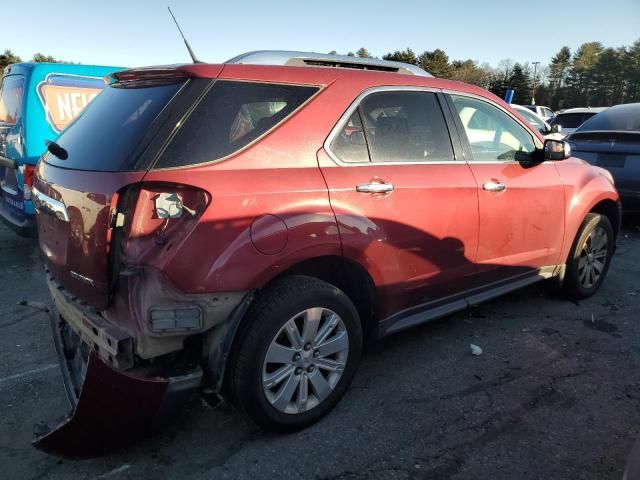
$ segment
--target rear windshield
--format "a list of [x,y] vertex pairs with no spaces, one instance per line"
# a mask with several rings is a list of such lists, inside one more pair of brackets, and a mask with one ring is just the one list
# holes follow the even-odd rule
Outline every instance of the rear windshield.
[[580,126],[584,121],[587,117],[588,113],[570,113],[566,114],[561,114],[556,116],[552,122],[553,125],[559,125],[565,128],[576,128]]
[[24,77],[20,75],[11,75],[4,78],[1,89],[0,96],[0,122],[10,125],[16,124],[20,116],[21,112],[22,100],[24,88]]
[[317,91],[317,87],[230,81],[217,81],[198,105],[177,133],[154,167],[158,168],[177,167],[204,163],[223,158],[247,146],[280,123],[299,107]]
[[609,130],[620,131],[640,131],[640,103],[636,104],[622,105],[621,106],[606,110],[595,116],[588,121],[584,123],[578,131],[580,132]]
[[174,84],[145,88],[106,88],[61,135],[56,142],[68,152],[68,159],[62,160],[50,154],[45,155],[47,163],[66,168],[99,171],[124,171],[135,170],[135,159],[131,154],[149,126],[180,88],[181,84]]

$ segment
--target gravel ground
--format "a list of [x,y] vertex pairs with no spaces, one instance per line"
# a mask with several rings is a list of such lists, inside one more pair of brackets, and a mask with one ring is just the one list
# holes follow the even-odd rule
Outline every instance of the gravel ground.
[[[640,429],[640,274],[640,227],[626,225],[607,280],[597,297],[576,304],[557,297],[544,285],[536,285],[451,317],[395,335],[378,343],[366,354],[350,390],[335,410],[321,422],[297,434],[283,436],[264,433],[224,406],[213,409],[195,399],[164,431],[126,451],[91,461],[66,461],[38,452],[30,446],[33,424],[65,414],[66,404],[45,314],[36,309],[16,305],[21,299],[49,302],[36,242],[18,238],[0,225],[0,423],[0,477],[15,479],[109,478],[116,479],[171,478],[246,478],[373,479],[408,478],[441,479],[620,479],[629,450]],[[482,346],[482,356],[470,355],[470,342]]]

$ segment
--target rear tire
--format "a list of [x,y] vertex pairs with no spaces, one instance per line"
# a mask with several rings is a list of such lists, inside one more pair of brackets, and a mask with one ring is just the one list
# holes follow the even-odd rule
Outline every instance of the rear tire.
[[227,385],[234,403],[256,423],[265,429],[281,432],[296,431],[316,422],[330,411],[345,393],[355,373],[362,349],[362,331],[357,309],[346,295],[333,285],[310,277],[292,276],[278,281],[260,295],[250,310],[232,351],[227,372]]
[[610,221],[606,216],[590,212],[585,218],[576,237],[568,259],[563,285],[564,295],[576,300],[588,298],[597,292],[604,280],[609,268],[615,245],[615,235]]

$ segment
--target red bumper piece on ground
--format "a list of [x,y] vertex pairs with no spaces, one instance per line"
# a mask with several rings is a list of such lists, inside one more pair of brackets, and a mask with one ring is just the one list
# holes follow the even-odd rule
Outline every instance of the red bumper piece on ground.
[[96,354],[92,352],[89,358],[86,374],[78,402],[71,415],[52,428],[47,426],[38,427],[33,444],[37,448],[51,454],[69,458],[86,458],[98,456],[122,447],[138,439],[150,430],[160,411],[168,389],[169,380],[161,378],[144,379],[132,377],[109,366]]

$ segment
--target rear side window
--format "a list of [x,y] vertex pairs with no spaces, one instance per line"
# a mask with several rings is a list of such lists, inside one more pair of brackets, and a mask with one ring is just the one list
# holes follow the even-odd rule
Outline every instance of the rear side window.
[[0,122],[10,125],[15,125],[21,116],[23,92],[24,92],[24,77],[21,75],[9,75],[3,79],[0,95]]
[[297,109],[317,91],[317,87],[226,81],[217,81],[197,106],[174,137],[156,164],[156,168],[178,167],[204,163],[220,159],[236,152],[245,147],[276,126]]
[[341,161],[350,163],[359,162],[370,162],[366,141],[359,109],[356,109],[338,135],[332,141],[330,146],[331,150]]
[[151,124],[180,88],[181,84],[139,88],[107,88],[91,102],[91,103],[62,134],[56,142],[68,152],[68,159],[62,160],[50,154],[46,156],[47,163],[70,169],[101,171],[129,171],[138,169],[135,164],[136,158],[131,154]]
[[555,117],[552,123],[554,125],[559,125],[564,128],[576,128],[580,126],[584,122],[585,118],[585,114],[581,113],[569,113],[567,114],[561,114]]
[[360,111],[373,162],[423,162],[454,161],[454,155],[446,123],[438,101],[434,93],[428,92],[381,92],[368,95],[360,104]]

